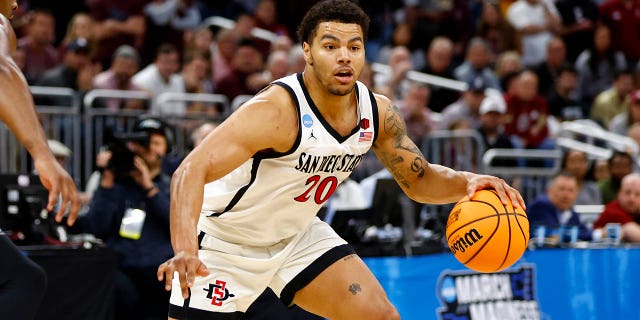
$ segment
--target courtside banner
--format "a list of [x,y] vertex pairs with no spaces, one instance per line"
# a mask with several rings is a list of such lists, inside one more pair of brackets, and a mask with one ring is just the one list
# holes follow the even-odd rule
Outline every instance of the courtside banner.
[[436,312],[439,320],[490,320],[494,319],[511,320],[541,320],[539,304],[536,293],[535,278],[535,264],[523,263],[516,267],[493,273],[481,273],[469,270],[445,270],[440,273],[436,288],[436,295],[442,307],[437,308]]

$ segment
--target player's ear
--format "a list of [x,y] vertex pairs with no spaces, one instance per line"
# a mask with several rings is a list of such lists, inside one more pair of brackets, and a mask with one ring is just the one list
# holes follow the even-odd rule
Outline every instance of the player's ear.
[[308,42],[304,41],[302,45],[304,56],[304,58],[307,64],[312,65],[313,65],[313,59],[311,53],[311,46]]

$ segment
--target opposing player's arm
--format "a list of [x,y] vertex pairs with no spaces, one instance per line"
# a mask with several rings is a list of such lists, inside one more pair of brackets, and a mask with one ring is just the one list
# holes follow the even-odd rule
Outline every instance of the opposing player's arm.
[[0,119],[5,123],[34,158],[41,156],[46,156],[50,154],[44,133],[39,123],[32,98],[27,84],[20,70],[13,60],[10,54],[15,50],[15,35],[6,18],[2,17],[0,23]]
[[377,94],[376,98],[379,108],[379,128],[378,137],[374,145],[374,151],[384,165],[388,169],[400,186],[408,196],[416,201],[424,203],[450,203],[458,200],[466,194],[468,181],[474,174],[458,171],[439,165],[429,163],[414,142],[407,136],[405,123],[397,107],[386,97]]
[[69,175],[55,159],[48,146],[46,137],[38,119],[32,97],[27,83],[22,73],[10,55],[15,50],[16,38],[9,21],[2,15],[0,15],[0,120],[5,123],[32,156],[34,160],[34,165],[39,174],[40,180],[49,191],[47,210],[51,211],[61,198],[55,218],[59,223],[68,209],[68,204],[71,204],[67,221],[69,225],[73,224],[79,211],[80,203],[75,184]]
[[187,156],[173,175],[171,187],[171,235],[175,253],[182,251],[197,253],[196,227],[203,200],[203,188],[206,183],[219,179],[241,165],[260,151],[286,151],[292,146],[297,134],[297,119],[292,100],[284,89],[278,86],[272,86],[252,98],[209,134],[198,147]]

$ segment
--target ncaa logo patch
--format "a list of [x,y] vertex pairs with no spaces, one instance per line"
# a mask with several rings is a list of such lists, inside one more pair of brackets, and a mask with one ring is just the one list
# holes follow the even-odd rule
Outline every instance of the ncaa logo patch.
[[308,114],[304,114],[302,118],[302,122],[305,127],[310,128],[312,125],[313,127],[313,121],[312,117]]

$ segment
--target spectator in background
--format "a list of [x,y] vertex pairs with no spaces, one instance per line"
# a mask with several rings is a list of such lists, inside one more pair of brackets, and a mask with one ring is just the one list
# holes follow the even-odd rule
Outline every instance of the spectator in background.
[[602,204],[602,200],[599,185],[592,179],[594,178],[588,176],[590,171],[590,162],[586,153],[575,149],[568,149],[563,154],[561,162],[561,169],[571,173],[576,178],[578,189],[578,194],[574,204],[581,205],[597,205]]
[[493,61],[491,60],[492,54],[487,44],[483,39],[476,37],[471,40],[467,49],[466,57],[464,62],[454,70],[454,74],[457,80],[469,83],[480,77],[484,79],[486,87],[501,90],[502,88],[499,81],[493,71],[491,67]]
[[555,4],[562,20],[562,27],[560,33],[567,47],[567,60],[572,63],[583,50],[589,47],[592,40],[596,23],[598,20],[598,8],[592,0],[558,0]]
[[[514,145],[509,136],[504,133],[503,120],[506,110],[506,104],[502,96],[498,94],[487,94],[483,100],[479,108],[480,120],[480,127],[477,129],[483,139],[486,151],[494,148],[509,149],[513,149]],[[517,166],[517,161],[510,159],[501,159],[493,159],[490,165],[496,167],[512,167]]]
[[404,119],[408,136],[419,145],[430,131],[433,129],[433,124],[428,106],[429,100],[429,89],[427,85],[414,82],[411,82],[404,98],[396,103],[397,106]]
[[[97,43],[97,49],[95,59],[101,63],[104,69],[109,65],[113,54],[120,45],[126,44],[136,48],[137,52],[142,52],[146,27],[146,23],[143,11],[143,6],[149,1],[145,0],[93,0],[87,2],[91,15],[96,23],[95,28]],[[151,54],[143,54],[143,60],[140,65],[145,65],[148,61],[144,57]]]
[[157,97],[164,92],[178,92],[185,93],[184,83],[177,73],[180,67],[180,58],[177,49],[171,44],[165,43],[159,47],[157,53],[155,61],[134,75],[132,81],[135,85],[149,91],[153,97],[152,101],[151,112],[155,114],[177,114],[181,115],[185,113],[185,102],[176,102],[166,103],[162,105],[158,104]]
[[629,99],[629,103],[626,110],[613,117],[609,123],[608,129],[612,132],[617,134],[624,135],[628,135],[628,130],[632,125],[636,123],[640,123],[640,90],[635,90],[630,94]]
[[640,144],[640,122],[636,122],[636,123],[631,124],[628,130],[626,135],[635,141],[639,146]]
[[471,127],[471,128],[476,129],[480,127],[480,119],[478,110],[485,96],[485,92],[488,87],[487,82],[482,76],[478,76],[467,83],[467,90],[464,91],[460,99],[447,107],[441,112],[441,117],[437,124],[437,130],[450,130],[453,124],[461,120],[466,120]]
[[640,58],[640,2],[633,0],[608,0],[599,5],[599,12],[600,18],[604,24],[608,26],[612,33],[616,35],[613,41],[613,46],[614,50],[622,52],[631,64],[637,63]]
[[[196,51],[190,51],[184,53],[182,71],[179,76],[183,82],[186,93],[201,94],[209,94],[213,93],[213,85],[211,81],[211,60],[208,52]],[[186,106],[186,112],[214,118],[222,115],[225,111],[223,106],[217,106],[210,103],[199,101],[189,101]]]
[[611,120],[617,115],[627,110],[629,105],[629,95],[632,91],[634,87],[633,75],[631,71],[624,69],[615,73],[614,80],[611,87],[603,91],[596,96],[590,112],[590,118],[601,124],[603,127],[607,128]]
[[290,67],[290,58],[287,51],[272,51],[267,58],[266,69],[262,72],[258,72],[250,75],[247,81],[249,84],[250,89],[259,91],[273,81],[281,78],[289,74]]
[[559,15],[555,6],[551,0],[518,0],[509,6],[507,13],[507,17],[510,23],[513,24],[520,34],[522,41],[522,59],[525,66],[532,67],[544,61],[546,57],[546,52],[547,44],[555,33],[560,32],[561,24]]
[[505,99],[507,106],[507,113],[505,117],[505,125],[506,133],[517,137],[520,142],[522,147],[532,149],[548,147],[549,140],[547,140],[549,131],[547,126],[548,108],[546,99],[538,94],[538,79],[534,72],[528,70],[522,72],[515,81],[515,94],[505,94]]
[[594,223],[594,229],[603,229],[607,223],[621,223],[621,239],[630,242],[640,242],[640,174],[636,173],[627,174],[622,180],[620,189],[615,199],[606,205],[604,210]]
[[607,163],[608,170],[610,175],[608,179],[601,180],[599,183],[600,192],[602,197],[602,204],[607,204],[615,199],[620,187],[623,177],[633,172],[633,160],[630,154],[626,152],[614,150]]
[[[96,75],[93,80],[93,89],[126,90],[142,90],[142,88],[134,84],[132,80],[133,75],[139,70],[139,56],[137,51],[132,47],[128,45],[122,45],[117,49],[113,55],[111,64],[108,70],[102,72]],[[104,106],[109,110],[115,112],[124,109],[141,109],[145,107],[144,103],[138,100],[130,99],[109,98],[105,99]]]
[[60,61],[59,53],[53,45],[55,34],[55,18],[49,11],[39,10],[35,10],[31,15],[26,31],[26,35],[17,41],[17,47],[24,51],[26,64],[22,70],[28,83],[32,85],[38,82],[46,71],[57,66]]
[[[201,17],[195,0],[154,0],[147,3],[144,7],[143,11],[146,18],[146,30],[144,40],[144,47],[143,52],[146,54],[152,54],[157,52],[158,46],[164,43],[171,43],[176,46],[179,52],[183,52],[184,36],[185,32],[193,30],[197,28],[201,21]],[[144,60],[150,60],[151,57],[146,56]]]
[[552,37],[547,44],[546,59],[532,68],[538,77],[539,83],[539,93],[544,96],[547,96],[553,88],[556,80],[564,64],[567,64],[566,55],[566,47],[564,41],[559,37]]
[[[436,76],[442,77],[448,79],[455,79],[453,72],[453,43],[449,38],[438,36],[431,41],[426,56],[426,64],[424,68],[419,71]],[[429,107],[433,112],[441,112],[447,106],[455,102],[461,96],[458,91],[434,85],[429,85],[431,91]]]
[[88,232],[105,241],[106,245],[119,254],[118,271],[116,283],[116,319],[165,319],[168,311],[168,294],[157,280],[156,273],[158,265],[173,254],[169,234],[169,197],[170,177],[161,171],[161,163],[168,150],[167,126],[158,119],[147,118],[137,121],[127,143],[112,148],[109,163],[102,173],[99,187],[94,193],[88,213],[81,221]]
[[[92,89],[92,79],[101,71],[99,65],[91,63],[89,56],[91,49],[87,40],[83,38],[72,40],[68,45],[61,64],[45,72],[36,84],[40,86],[61,87],[71,88],[81,94]],[[66,97],[47,97],[49,98],[37,99],[41,102],[48,104],[62,106],[71,106],[72,102]]]
[[[274,0],[259,0],[253,12],[254,27],[264,29],[273,33],[279,36],[289,36],[289,33],[285,25],[279,23],[277,17],[277,2]],[[271,50],[271,42],[261,39],[255,39],[256,43],[264,56],[268,55]]]
[[231,30],[226,29],[218,32],[214,46],[212,55],[213,65],[213,80],[215,87],[219,87],[219,82],[230,74],[232,70],[232,61],[237,49],[237,45],[239,40],[238,35]]
[[411,60],[411,53],[407,47],[401,46],[397,46],[392,49],[387,62],[386,62],[390,68],[390,73],[379,73],[374,76],[376,85],[384,90],[385,94],[394,99],[399,100],[404,96],[409,85],[409,82],[406,78],[407,72],[414,69]]
[[[306,64],[304,56],[304,52],[301,44],[295,44],[289,52],[290,60],[290,67],[289,74],[294,73],[302,72]],[[372,77],[374,76],[372,73]]]
[[90,15],[84,12],[80,12],[73,15],[67,26],[67,31],[58,48],[60,56],[63,56],[69,44],[74,40],[80,38],[86,39],[91,49],[89,56],[91,57],[95,56],[96,47],[95,28],[95,23]]
[[482,10],[475,35],[485,40],[489,47],[492,54],[499,54],[503,52],[510,51],[521,52],[521,41],[520,36],[515,28],[504,16],[499,6],[496,2],[484,1],[482,6]]
[[616,78],[616,72],[627,69],[627,63],[623,53],[614,49],[611,44],[612,36],[610,29],[605,25],[598,25],[595,30],[594,37],[590,47],[584,50],[576,59],[575,66],[578,73],[578,93],[582,104],[587,105],[591,105],[596,96],[605,90],[609,89]]
[[500,82],[501,92],[508,92],[512,82],[514,74],[518,74],[520,72],[524,69],[524,65],[522,63],[520,54],[515,51],[506,51],[499,55],[496,61],[495,68],[494,72]]
[[[570,172],[563,171],[553,176],[549,183],[546,190],[546,194],[540,195],[531,203],[528,206],[526,211],[533,231],[536,226],[544,225],[547,229],[556,231],[573,227],[578,227],[578,240],[589,241],[592,239],[592,232],[585,224],[580,221],[580,217],[577,212],[573,209],[579,191],[577,179]],[[561,242],[565,234],[559,234]]]
[[411,62],[414,69],[422,69],[425,65],[425,52],[421,49],[417,49],[411,50],[412,40],[412,36],[411,26],[406,23],[399,23],[395,28],[392,36],[391,43],[382,46],[379,52],[376,60],[380,63],[387,63],[394,48],[400,46],[409,49]]
[[251,75],[264,71],[264,58],[259,49],[253,41],[249,39],[244,39],[238,43],[238,47],[233,57],[232,64],[232,71],[216,85],[218,93],[226,96],[231,102],[237,95],[245,95],[254,94],[263,88],[258,85],[252,87],[248,80]]
[[548,104],[550,116],[553,116],[557,122],[580,119],[584,117],[583,110],[576,98],[575,91],[577,87],[577,72],[573,66],[569,64],[565,64],[558,72],[557,76],[553,82],[553,85],[546,97]]
[[190,136],[192,147],[193,145],[192,149],[196,147],[205,139],[207,135],[215,129],[218,125],[218,123],[214,122],[206,122],[204,123],[193,130]]

